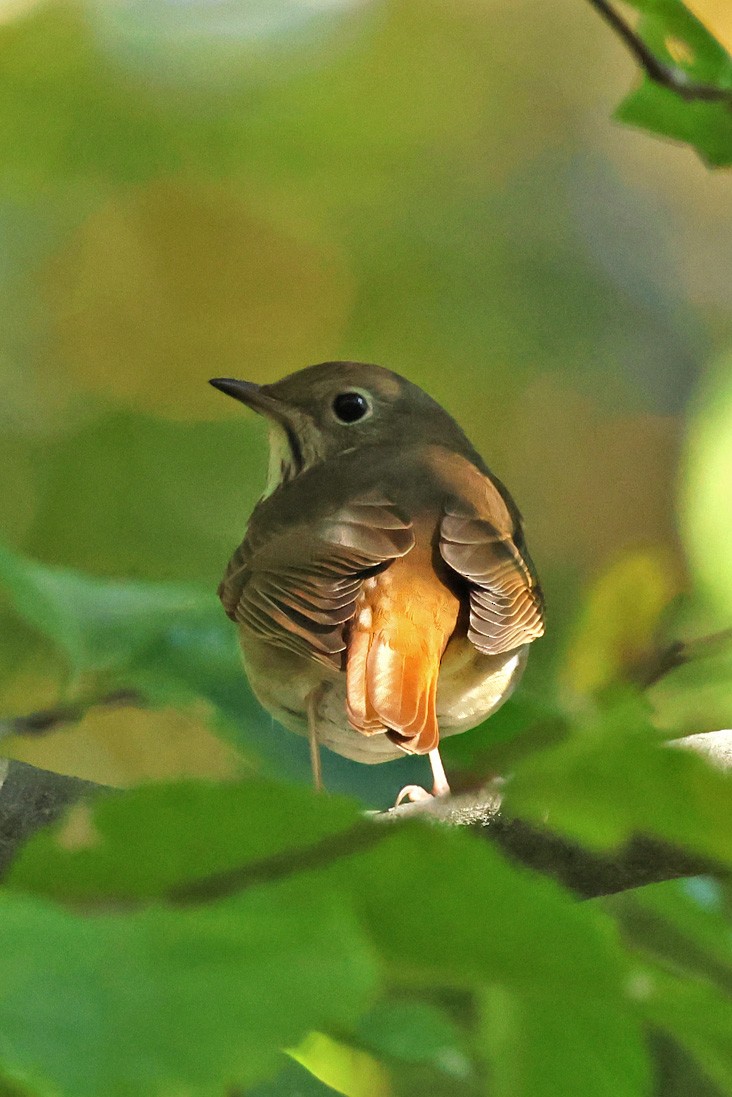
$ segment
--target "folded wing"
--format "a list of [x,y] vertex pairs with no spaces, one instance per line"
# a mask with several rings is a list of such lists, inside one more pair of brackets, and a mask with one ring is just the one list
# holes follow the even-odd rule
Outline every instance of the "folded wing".
[[441,524],[439,546],[442,557],[449,566],[467,581],[469,592],[469,617],[468,638],[481,653],[493,655],[510,651],[534,640],[544,633],[544,612],[543,599],[531,560],[524,546],[520,520],[514,507],[509,506],[492,483],[487,480],[484,500],[473,502],[455,501],[448,505]]
[[374,493],[354,500],[321,520],[292,525],[257,545],[246,540],[233,557],[218,591],[227,614],[261,639],[341,670],[345,664],[343,626],[352,618],[363,581],[409,551],[415,542],[411,524],[390,501]]

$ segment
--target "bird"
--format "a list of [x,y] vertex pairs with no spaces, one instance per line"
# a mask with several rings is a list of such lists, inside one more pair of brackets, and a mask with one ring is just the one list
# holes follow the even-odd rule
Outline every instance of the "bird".
[[419,386],[382,366],[348,361],[314,364],[267,385],[230,378],[213,378],[209,384],[265,417],[269,428],[269,464],[266,486],[250,517],[243,540],[230,559],[217,592],[226,612],[237,625],[244,667],[255,696],[282,726],[308,738],[315,788],[322,789],[321,747],[366,764],[385,762],[407,754],[428,755],[432,771],[432,791],[410,784],[400,791],[397,802],[449,795],[450,789],[439,750],[440,739],[479,725],[509,697],[523,673],[530,644],[545,632],[544,598],[525,543],[521,516],[507,489],[491,472],[454,418]]

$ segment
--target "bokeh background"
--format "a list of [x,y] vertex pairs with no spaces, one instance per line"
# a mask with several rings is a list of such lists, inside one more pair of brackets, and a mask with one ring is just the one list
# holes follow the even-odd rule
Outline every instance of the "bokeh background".
[[[721,627],[729,617],[692,592],[714,586],[715,529],[725,492],[706,502],[713,519],[707,539],[698,533],[694,455],[732,343],[732,190],[729,173],[709,171],[692,151],[612,122],[612,109],[638,78],[628,55],[583,0],[443,0],[249,0],[80,0],[77,4],[1,0],[0,25],[0,538],[17,557],[103,579],[185,586],[219,619],[214,590],[265,479],[267,437],[263,423],[207,386],[209,376],[232,375],[266,383],[309,363],[345,357],[388,365],[429,390],[459,420],[519,503],[549,603],[549,632],[533,654],[523,693],[496,720],[496,739],[509,738],[527,709],[576,704],[597,685],[596,653],[628,666],[659,635]],[[225,645],[218,696],[227,695],[226,720],[207,689],[155,694],[154,706],[98,707],[48,737],[6,739],[4,753],[114,785],[174,774],[223,775],[256,765],[306,780],[305,746],[277,730],[233,677],[231,628],[222,613],[213,646]],[[78,697],[103,696],[107,681],[93,659],[71,674],[61,652],[18,608],[18,591],[0,601],[0,715],[9,720]],[[705,679],[705,707],[666,683],[656,697],[658,720],[685,731],[721,727],[730,703]],[[329,758],[331,784],[387,800],[420,762],[363,770]],[[732,14],[727,0],[696,0],[689,6],[731,48]],[[113,684],[139,684],[144,651],[133,676],[112,675]]]

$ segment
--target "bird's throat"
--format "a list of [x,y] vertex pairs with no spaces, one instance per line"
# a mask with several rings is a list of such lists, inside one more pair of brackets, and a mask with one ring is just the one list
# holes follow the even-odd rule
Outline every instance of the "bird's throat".
[[293,431],[276,422],[269,422],[269,462],[266,486],[262,498],[267,498],[283,484],[287,483],[305,469],[305,462],[302,449],[298,440]]

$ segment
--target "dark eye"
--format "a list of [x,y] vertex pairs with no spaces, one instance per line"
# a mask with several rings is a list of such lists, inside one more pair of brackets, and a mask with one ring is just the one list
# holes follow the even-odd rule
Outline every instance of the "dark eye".
[[363,418],[370,410],[369,402],[361,393],[350,391],[337,395],[333,402],[333,410],[337,418],[344,423],[353,423]]

